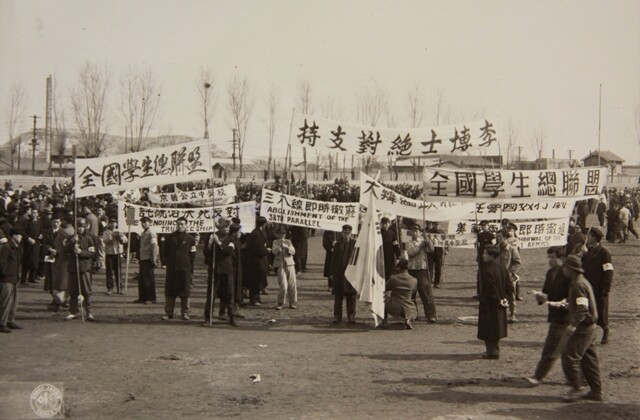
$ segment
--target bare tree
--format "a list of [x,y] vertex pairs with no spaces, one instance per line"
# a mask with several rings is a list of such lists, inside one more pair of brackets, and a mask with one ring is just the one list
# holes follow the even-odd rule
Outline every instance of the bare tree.
[[275,137],[275,133],[278,125],[279,111],[279,94],[274,84],[272,84],[265,100],[268,112],[269,151],[268,153],[267,170],[267,177],[269,177],[272,161],[273,144]]
[[59,91],[56,83],[53,84],[52,125],[52,150],[56,152],[59,158],[59,168],[62,172],[62,167],[68,142],[68,134],[66,128],[66,123],[65,114],[59,96]]
[[[376,81],[372,81],[366,88],[357,95],[357,109],[356,107],[357,120],[362,124],[374,127],[378,124],[380,119],[386,111],[387,115],[391,115],[391,111],[389,105],[388,93],[380,87]],[[376,159],[370,155],[363,158],[363,165],[365,173],[369,173],[372,162],[376,162]]]
[[409,117],[410,127],[415,128],[420,127],[424,116],[424,107],[425,103],[419,82],[415,82],[408,94],[408,113]]
[[107,94],[110,83],[110,75],[106,69],[100,69],[96,64],[86,63],[79,72],[78,85],[71,93],[70,98],[75,121],[80,134],[80,144],[86,157],[99,157],[104,151],[106,146],[105,141],[107,128],[106,124],[107,104]]
[[537,163],[538,169],[540,169],[541,160],[543,155],[546,139],[546,132],[545,128],[541,125],[540,125],[535,129],[531,144],[535,155],[538,162]]
[[209,139],[209,122],[212,117],[216,102],[216,90],[217,84],[215,75],[209,67],[201,67],[196,84],[198,95],[201,102],[202,109],[200,114],[204,124],[204,139]]
[[512,120],[509,120],[507,128],[506,137],[507,142],[506,149],[506,164],[507,168],[511,167],[515,160],[515,155],[516,149],[518,142],[519,133]]
[[161,95],[154,76],[151,70],[137,71],[130,67],[128,72],[123,75],[120,80],[120,109],[123,117],[130,137],[125,152],[139,152],[143,147],[143,140],[147,138],[154,123],[156,114],[159,106]]
[[236,131],[238,150],[238,156],[240,164],[239,176],[242,177],[243,171],[243,154],[246,141],[245,137],[247,129],[251,116],[254,104],[254,100],[251,93],[247,76],[240,78],[236,72],[233,78],[229,83],[227,88],[230,113],[232,117],[232,126]]
[[435,94],[435,98],[436,102],[435,103],[434,118],[434,122],[436,126],[440,125],[442,117],[444,113],[444,95],[442,89],[437,89]]
[[321,108],[320,112],[322,118],[334,120],[343,120],[344,111],[342,103],[331,96],[327,96],[321,100],[320,107]]
[[296,100],[296,106],[299,111],[303,114],[307,115],[312,114],[314,110],[312,102],[312,96],[313,88],[310,81],[306,80],[302,80],[298,85],[298,88]]
[[20,133],[21,135],[25,121],[25,111],[27,99],[25,91],[22,85],[16,84],[15,83],[11,85],[10,92],[10,99],[9,104],[6,110],[5,121],[9,137],[10,161],[11,174],[13,173],[14,167],[14,160],[15,156],[18,152],[21,139]]

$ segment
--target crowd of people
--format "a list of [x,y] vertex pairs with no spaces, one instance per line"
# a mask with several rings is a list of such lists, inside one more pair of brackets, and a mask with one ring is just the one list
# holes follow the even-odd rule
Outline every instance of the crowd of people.
[[[93,274],[105,269],[106,293],[123,293],[122,264],[128,257],[137,262],[138,304],[156,304],[155,268],[165,268],[163,320],[173,319],[176,300],[180,297],[180,315],[183,320],[190,320],[190,300],[197,247],[201,243],[207,270],[207,298],[204,314],[204,325],[212,325],[214,300],[219,299],[218,317],[235,327],[243,316],[238,308],[247,305],[262,306],[269,272],[275,272],[278,281],[277,310],[298,308],[297,277],[306,270],[308,239],[315,232],[305,227],[275,225],[258,215],[253,232],[241,234],[242,220],[219,218],[215,224],[215,232],[203,235],[187,232],[187,219],[177,218],[175,232],[159,236],[151,227],[151,218],[141,219],[143,231],[128,238],[117,226],[117,197],[110,195],[86,198],[73,202],[73,184],[34,187],[30,190],[15,189],[8,182],[0,194],[0,333],[22,328],[16,323],[17,286],[41,282],[52,298],[47,309],[56,313],[68,307],[67,321],[81,317],[90,321],[97,320],[92,312]],[[634,227],[640,203],[640,190],[620,190],[610,189],[602,199],[577,202],[565,247],[553,247],[548,250],[550,267],[543,290],[536,293],[537,302],[548,305],[550,326],[540,362],[529,382],[537,386],[561,353],[562,366],[572,387],[569,398],[579,397],[579,373],[581,369],[591,388],[588,398],[603,399],[594,344],[597,324],[603,329],[602,344],[608,343],[611,332],[608,320],[608,296],[612,286],[613,262],[602,241],[626,242],[630,233],[638,237]],[[438,321],[433,289],[444,285],[442,273],[448,249],[434,246],[429,233],[441,233],[438,223],[386,217],[380,220],[387,290],[385,316],[380,328],[388,328],[388,316],[401,317],[407,330],[418,317],[418,295],[426,323]],[[487,221],[480,222],[477,234],[477,292],[474,297],[479,301],[478,338],[486,343],[486,359],[499,359],[499,341],[507,335],[507,324],[516,321],[517,301],[522,300],[519,271],[522,264],[515,224],[505,219],[497,231],[489,231]],[[356,323],[356,291],[344,275],[355,244],[352,225],[343,225],[341,233],[324,231],[322,241],[326,255],[323,273],[334,296],[333,324],[343,323],[343,304],[346,300],[346,321]],[[254,200],[259,203],[262,187],[323,201],[358,202],[359,189],[342,180],[329,184],[306,185],[303,181],[293,182],[276,180],[273,184],[258,185],[254,182],[237,185],[238,201]],[[415,198],[422,192],[414,185],[400,184],[388,186],[400,194]],[[179,184],[186,191],[210,187],[208,182]],[[145,191],[137,201],[146,204]],[[598,223],[587,223],[591,213]],[[409,238],[401,238],[404,230],[409,232]]]

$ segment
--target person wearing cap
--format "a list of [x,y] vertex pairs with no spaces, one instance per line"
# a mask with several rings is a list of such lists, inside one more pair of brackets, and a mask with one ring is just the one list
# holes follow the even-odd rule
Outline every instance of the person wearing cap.
[[479,290],[479,309],[477,338],[485,342],[486,352],[481,356],[485,359],[499,359],[500,353],[499,341],[507,336],[507,317],[506,310],[509,305],[509,297],[513,295],[512,285],[509,274],[500,261],[501,253],[497,246],[492,245],[485,248],[482,256],[483,262],[481,268]]
[[[435,323],[437,319],[435,303],[431,283],[429,278],[428,259],[428,254],[434,252],[434,246],[425,233],[421,233],[421,226],[415,223],[411,229],[411,240],[406,245],[406,250],[408,257],[408,273],[417,279],[417,292],[420,296],[423,306],[426,320],[430,323]],[[415,302],[416,293],[413,297]]]
[[347,317],[350,324],[356,324],[356,291],[345,276],[345,272],[356,242],[352,237],[352,226],[348,224],[344,224],[333,249],[331,265],[331,272],[332,292],[334,296],[334,318],[332,323],[337,324],[342,322],[343,306],[343,300],[346,300]]
[[571,216],[569,220],[568,236],[567,240],[566,251],[566,255],[577,254],[582,253],[582,248],[585,242],[585,238],[582,232],[582,228],[576,225],[576,221],[575,217]]
[[417,318],[417,311],[412,299],[413,292],[417,287],[417,280],[408,273],[408,260],[402,257],[397,264],[397,272],[391,275],[385,284],[385,290],[388,294],[385,298],[385,318],[380,328],[388,328],[388,315],[403,318],[406,329],[413,329],[412,323],[412,319]]
[[156,288],[154,268],[159,265],[159,249],[157,235],[151,228],[151,218],[144,216],[140,219],[143,230],[140,235],[139,267],[138,286],[138,298],[134,303],[156,304]]
[[609,300],[609,294],[612,286],[613,276],[613,267],[611,254],[601,243],[604,233],[597,227],[592,227],[588,234],[586,245],[587,250],[582,257],[582,266],[584,270],[584,276],[591,285],[595,296],[598,315],[598,324],[603,330],[603,335],[601,340],[601,344],[607,344],[611,333],[608,316]]
[[289,308],[293,309],[297,309],[297,295],[296,272],[294,258],[296,254],[296,249],[293,245],[291,240],[285,238],[286,231],[284,227],[278,227],[275,231],[276,239],[273,241],[272,250],[274,257],[273,267],[277,269],[277,276],[279,288],[277,299],[276,311],[282,309],[285,303],[285,298],[288,298]]
[[[570,255],[566,259],[562,269],[563,274],[571,279],[567,302],[570,326],[568,338],[561,357],[564,374],[571,387],[565,399],[571,402],[580,398],[602,401],[603,397],[599,363],[595,347],[596,331],[596,323],[598,319],[598,312],[596,306],[596,299],[591,285],[583,275],[583,264],[578,256]],[[587,380],[590,390],[587,394],[583,394],[581,389],[583,378]]]
[[265,232],[265,228],[267,224],[267,219],[262,216],[258,216],[254,230],[248,236],[246,243],[245,261],[247,270],[243,274],[243,278],[249,291],[250,306],[262,306],[260,294],[267,283],[268,263],[268,257],[270,250],[267,246],[267,236]]
[[77,318],[79,301],[86,314],[89,321],[96,321],[91,311],[91,298],[92,292],[91,275],[92,263],[96,251],[94,242],[91,236],[86,233],[86,221],[80,217],[76,222],[77,233],[68,240],[66,246],[66,253],[69,257],[68,263],[69,279],[68,287],[70,298],[70,313],[65,320],[72,320]]
[[509,322],[512,323],[517,322],[516,311],[516,290],[519,279],[519,273],[521,266],[520,254],[517,247],[508,242],[508,233],[503,230],[499,230],[496,235],[497,243],[497,247],[500,253],[499,261],[508,272],[511,285],[510,289],[514,295],[508,297],[509,305]]
[[546,304],[548,308],[548,317],[549,327],[543,348],[541,357],[538,363],[533,376],[525,378],[533,386],[539,385],[546,376],[559,356],[566,342],[569,325],[569,314],[565,305],[557,305],[558,302],[567,302],[570,279],[561,272],[565,256],[565,248],[560,246],[554,246],[547,249],[548,260],[550,268],[547,272],[542,290],[534,294],[538,305]]
[[163,250],[165,257],[166,268],[165,287],[165,313],[161,320],[168,320],[173,318],[176,298],[180,296],[181,306],[181,315],[183,320],[189,321],[189,301],[191,293],[191,287],[193,272],[193,263],[196,251],[196,245],[194,237],[187,233],[187,219],[183,217],[179,217],[176,221],[176,230],[167,236]]
[[123,289],[121,271],[121,257],[124,251],[124,246],[127,242],[127,237],[124,233],[117,230],[117,220],[110,217],[107,229],[103,232],[102,240],[104,248],[106,267],[106,279],[107,295],[111,295],[114,285],[114,277],[115,279],[115,287],[118,294],[123,294]]
[[476,278],[477,282],[476,294],[473,298],[477,298],[479,294],[479,288],[480,270],[483,263],[483,259],[482,257],[484,250],[487,246],[496,245],[496,240],[495,235],[489,229],[489,222],[486,220],[482,220],[480,223],[480,227],[477,233],[477,237],[476,246],[477,254],[476,261],[478,265],[478,269]]
[[9,333],[13,330],[22,329],[15,321],[15,317],[17,308],[17,287],[20,264],[21,252],[20,245],[22,241],[22,231],[18,228],[12,228],[10,234],[8,242],[4,244],[0,247],[0,332],[5,333]]
[[40,224],[38,220],[39,212],[37,206],[32,206],[27,212],[28,218],[22,222],[23,237],[22,250],[22,263],[21,280],[22,284],[35,284],[40,257],[40,243],[41,237]]

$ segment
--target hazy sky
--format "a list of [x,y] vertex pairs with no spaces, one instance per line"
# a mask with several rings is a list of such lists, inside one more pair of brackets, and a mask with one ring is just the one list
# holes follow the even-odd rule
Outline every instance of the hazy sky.
[[517,129],[524,156],[534,158],[531,142],[535,130],[542,126],[546,135],[545,158],[555,149],[556,157],[583,157],[598,145],[598,91],[602,83],[602,149],[613,151],[631,164],[640,163],[640,151],[634,125],[634,110],[640,102],[640,1],[557,1],[355,1],[333,0],[311,1],[259,0],[248,1],[74,0],[41,1],[0,0],[0,142],[9,140],[4,122],[11,83],[23,84],[29,96],[23,128],[30,127],[29,114],[44,115],[46,76],[51,74],[64,98],[76,82],[78,70],[88,61],[111,69],[109,125],[111,134],[124,134],[124,125],[117,106],[119,99],[118,79],[130,65],[140,70],[151,67],[161,86],[161,104],[152,135],[169,133],[202,136],[203,130],[196,87],[198,68],[209,65],[216,73],[217,104],[210,129],[212,139],[229,150],[231,136],[226,87],[235,72],[248,78],[256,101],[247,136],[246,156],[266,155],[267,138],[265,96],[272,83],[280,91],[280,115],[275,152],[284,155],[298,84],[305,79],[313,86],[312,101],[317,114],[329,97],[343,108],[344,120],[355,121],[355,97],[375,82],[389,94],[397,126],[408,126],[407,97],[410,88],[419,82],[427,105],[422,126],[434,125],[437,91],[442,94],[445,116],[453,123],[488,116],[499,122],[497,137],[504,140],[509,120]]

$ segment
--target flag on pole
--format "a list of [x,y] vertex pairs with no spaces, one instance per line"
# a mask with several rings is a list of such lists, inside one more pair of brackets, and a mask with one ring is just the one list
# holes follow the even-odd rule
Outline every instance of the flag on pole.
[[348,265],[345,271],[345,277],[356,290],[359,296],[359,300],[368,304],[374,318],[375,326],[384,319],[384,294],[385,288],[384,263],[381,232],[374,200],[372,194],[364,220]]

